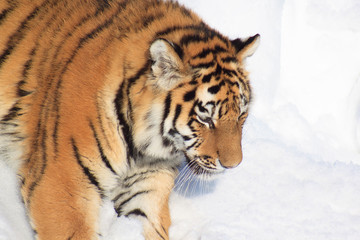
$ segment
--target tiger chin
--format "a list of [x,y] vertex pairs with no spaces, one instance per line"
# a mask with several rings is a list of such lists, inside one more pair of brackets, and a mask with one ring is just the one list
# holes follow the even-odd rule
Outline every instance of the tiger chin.
[[236,166],[242,161],[241,137],[251,98],[251,89],[243,61],[253,54],[259,42],[259,35],[243,39],[230,40],[204,23],[196,14],[175,2],[154,0],[27,0],[9,1],[0,3],[0,157],[15,168],[19,177],[19,187],[36,239],[100,239],[99,226],[99,209],[104,199],[111,199],[118,216],[135,216],[143,221],[143,234],[146,240],[169,239],[170,218],[168,200],[178,173],[177,167],[186,159],[189,168],[195,174],[217,174]]

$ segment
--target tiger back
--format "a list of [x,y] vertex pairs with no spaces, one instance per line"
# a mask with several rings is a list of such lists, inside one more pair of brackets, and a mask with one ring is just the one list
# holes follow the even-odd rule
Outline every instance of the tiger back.
[[19,176],[21,192],[36,239],[101,239],[98,225],[99,209],[104,198],[112,199],[117,215],[133,216],[142,219],[145,239],[169,239],[170,216],[168,206],[168,199],[178,172],[179,166],[184,160],[193,174],[200,178],[217,175],[238,165],[242,160],[241,136],[251,97],[251,91],[244,60],[253,54],[259,42],[259,35],[243,39],[230,40],[204,23],[197,15],[175,2],[152,0],[103,0],[21,0],[17,1],[1,1],[0,9],[0,157],[15,168]]

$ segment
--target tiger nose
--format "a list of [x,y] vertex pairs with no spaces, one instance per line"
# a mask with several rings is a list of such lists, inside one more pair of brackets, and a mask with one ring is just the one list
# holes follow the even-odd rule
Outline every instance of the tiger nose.
[[232,158],[233,159],[222,158],[218,159],[218,161],[221,167],[226,168],[224,169],[229,169],[237,167],[242,161],[242,152],[241,154],[237,156]]

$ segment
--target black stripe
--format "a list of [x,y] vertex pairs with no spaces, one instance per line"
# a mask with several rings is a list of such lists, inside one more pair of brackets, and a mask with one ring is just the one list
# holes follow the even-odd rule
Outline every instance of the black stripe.
[[198,80],[201,76],[201,73],[200,75],[197,71],[192,77],[192,80],[188,83],[191,85],[197,85],[198,84]]
[[[190,18],[193,19],[192,16],[192,12],[184,7],[180,6],[181,13],[185,16]],[[174,3],[178,5],[176,6],[179,6],[178,2],[175,2]]]
[[214,94],[218,93],[222,85],[220,84],[213,86],[209,88],[208,87],[208,92],[212,94]]
[[164,127],[165,121],[168,116],[170,112],[171,102],[172,101],[171,98],[171,92],[169,92],[166,97],[164,105],[164,109],[161,125],[160,130],[161,128],[161,136],[164,136]]
[[201,100],[198,105],[199,111],[202,112],[207,112],[208,114],[208,110],[204,107],[203,108],[203,104]]
[[102,197],[103,197],[103,192],[105,191],[101,188],[99,183],[96,177],[91,171],[88,167],[85,166],[81,160],[81,159],[78,148],[77,147],[74,139],[72,137],[71,142],[74,153],[75,159],[76,157],[77,162],[81,168],[83,172],[90,182],[92,184],[97,188]]
[[4,122],[0,121],[0,123],[1,125],[10,126],[16,127],[20,125],[19,124],[10,122]]
[[103,12],[110,7],[111,7],[111,6],[108,0],[96,0],[98,4],[97,9],[97,11],[95,15],[98,15],[98,13],[102,13]]
[[158,19],[163,17],[165,15],[161,14],[156,15],[154,16],[155,15],[144,16],[142,20],[142,28],[146,28],[147,27],[153,22]]
[[21,109],[17,105],[17,103],[15,103],[5,116],[0,120],[3,121],[10,121],[17,117],[18,116],[23,115],[19,113]]
[[130,164],[130,157],[133,157],[135,152],[133,140],[132,135],[132,131],[129,124],[128,124],[122,111],[123,106],[124,102],[124,92],[125,84],[124,82],[120,85],[119,90],[118,90],[114,101],[115,107],[116,112],[119,123],[122,127],[121,128],[123,135],[127,145],[127,159],[129,166]]
[[225,85],[225,83],[229,84],[232,88],[234,86],[239,87],[239,83],[236,81],[234,82],[229,79],[225,78],[224,80],[219,83],[219,85]]
[[162,13],[158,13],[157,15],[152,15],[146,16],[142,18],[142,25],[140,29],[138,31],[142,30],[142,29],[146,28],[155,21],[157,21],[165,17],[165,16],[167,16]]
[[203,143],[199,141],[197,145],[194,147],[197,148]]
[[215,71],[215,75],[220,75],[222,73],[222,69],[220,65],[218,63]]
[[174,32],[181,30],[190,30],[203,31],[206,27],[206,25],[202,22],[200,22],[199,25],[195,25],[177,26],[173,26],[160,31],[155,34],[156,38],[160,37],[164,35],[167,35]]
[[69,240],[73,239],[73,237],[74,237],[76,232],[74,232],[71,236],[66,239]]
[[141,216],[147,219],[148,218],[146,214],[141,210],[137,208],[138,209],[135,209],[129,212],[124,216],[129,217],[127,216],[132,215]]
[[31,51],[30,55],[30,59],[25,62],[24,67],[22,73],[22,80],[18,82],[17,87],[17,94],[19,97],[23,97],[28,95],[32,93],[30,92],[22,89],[23,85],[26,83],[25,79],[26,81],[28,74],[28,72],[31,68],[33,59],[32,61],[32,59],[35,54],[36,49],[35,48]]
[[3,10],[0,14],[0,24],[1,24],[3,20],[7,17],[7,15],[13,11],[15,7],[13,6],[5,9],[3,9]]
[[212,73],[209,74],[205,75],[204,75],[202,79],[202,81],[203,83],[207,83],[211,81],[212,75]]
[[216,54],[219,53],[228,52],[228,50],[219,45],[216,45],[214,49],[214,53]]
[[186,150],[189,150],[195,146],[199,141],[197,139],[194,143],[187,147],[186,146]]
[[157,234],[161,237],[161,239],[165,240],[165,239],[160,233],[157,229],[155,229]]
[[129,193],[131,191],[125,191],[127,192],[122,192],[120,193],[111,200],[114,202],[115,202],[121,198],[123,196]]
[[190,101],[194,99],[196,95],[196,88],[188,92],[184,95],[183,100],[186,102]]
[[128,110],[130,114],[130,120],[133,121],[133,117],[132,104],[130,97],[130,90],[133,84],[135,84],[138,79],[143,76],[145,76],[146,71],[148,71],[151,65],[151,63],[150,58],[139,71],[132,77],[126,80],[123,81],[126,81],[128,83],[126,91],[126,93],[128,100]]
[[[181,46],[185,46],[190,44],[191,43],[202,42],[206,42],[211,40],[215,38],[216,37],[222,41],[228,48],[229,44],[229,40],[217,32],[211,29],[205,28],[203,28],[202,31],[203,35],[195,34],[191,34],[185,35],[181,38],[180,42]],[[217,45],[217,47],[215,47],[215,51],[226,51],[225,49]]]
[[121,214],[121,208],[125,205],[130,201],[140,195],[149,193],[150,192],[154,190],[143,190],[145,191],[140,191],[134,194],[125,200],[120,203],[116,209],[115,209],[118,214],[119,217]]
[[219,120],[223,115],[226,115],[228,111],[226,104],[228,101],[228,99],[224,99],[221,103],[220,109],[219,110],[219,114],[218,112],[219,116]]
[[195,122],[199,123],[199,121],[197,119],[193,118],[191,118],[187,124],[187,125],[193,133],[194,134],[196,135],[197,130],[191,125]]
[[179,134],[180,136],[180,134],[177,130],[172,128],[172,129],[169,130],[168,133],[170,135],[173,137],[175,137],[176,134]]
[[191,43],[200,42],[204,42],[209,40],[209,36],[201,36],[197,34],[187,34],[189,35],[185,35],[181,38],[180,43],[181,46],[186,46],[190,44]]
[[224,48],[218,45],[216,45],[215,48],[206,48],[204,49],[200,52],[191,58],[204,58],[211,53],[215,55],[218,53],[222,52],[226,52],[228,51]]
[[213,49],[207,48],[204,49],[200,52],[191,58],[204,58],[208,55],[213,52]]
[[0,132],[0,135],[3,136],[15,136],[20,133],[18,132]]
[[238,60],[234,57],[226,57],[220,60],[225,63],[233,62],[236,63],[237,61]]
[[224,68],[222,68],[223,71],[225,75],[229,76],[227,77],[238,76],[237,72],[235,70]]
[[112,151],[112,147],[111,146],[110,141],[105,130],[104,124],[103,123],[101,111],[100,109],[104,107],[100,107],[99,102],[96,102],[96,109],[97,113],[98,117],[97,115],[98,126],[100,129],[104,139],[105,139],[107,146],[107,148],[111,151]]
[[161,225],[162,228],[165,233],[168,234],[167,230],[165,229],[163,225]]
[[18,82],[18,86],[16,87],[18,87],[17,91],[17,95],[20,97],[23,97],[28,95],[32,93],[33,92],[27,91],[22,89],[22,87],[25,83],[25,81],[21,80],[22,81]]
[[[195,100],[191,109],[189,112],[189,117],[194,116],[192,115],[196,115],[195,111],[195,107],[198,105],[199,101],[200,100]],[[192,118],[189,122],[188,125],[189,126],[191,125],[189,123],[192,122]]]
[[38,185],[37,181],[33,181],[30,185],[28,189],[28,193],[26,203],[26,207],[29,208],[30,206],[32,196],[35,189]]
[[175,43],[172,43],[174,49],[177,54],[182,61],[183,59],[184,53],[181,47]]
[[189,84],[192,85],[197,85],[199,83],[194,79],[190,81]]
[[137,176],[145,175],[146,174],[151,173],[155,173],[159,171],[157,170],[147,170],[147,171],[136,173],[132,175],[125,178],[124,180],[125,182],[128,181],[133,178]]
[[126,188],[130,188],[136,183],[140,182],[149,178],[151,178],[147,175],[146,174],[139,176],[134,180],[132,182],[128,181],[124,181],[124,187]]
[[94,137],[96,141],[97,145],[100,155],[100,156],[102,160],[105,164],[106,166],[112,173],[117,174],[113,168],[112,167],[108,159],[103,150],[103,148],[101,144],[97,134],[94,126],[90,120],[89,123],[90,127],[93,132]]
[[[35,179],[30,185],[29,190],[27,198],[27,206],[30,210],[30,205],[32,196],[36,188],[39,184],[39,183],[42,179],[46,169],[47,165],[47,148],[46,144],[47,136],[47,131],[46,126],[42,129],[41,130],[42,125],[41,121],[39,121],[38,126],[37,136],[41,139],[41,148],[39,152],[42,154],[42,161],[40,170],[39,174],[36,168],[34,173]],[[39,150],[38,148],[39,148],[37,143],[38,139],[36,139],[34,144],[35,146],[35,152]],[[29,161],[32,156],[32,152],[29,159]],[[37,159],[33,160],[33,161],[37,162]]]
[[191,67],[196,68],[209,68],[214,66],[215,64],[213,61],[212,62],[204,63],[197,64],[195,65],[191,65]]
[[184,141],[188,141],[194,139],[190,137],[185,135],[181,135]]
[[183,107],[179,104],[177,105],[176,106],[175,115],[173,121],[173,126],[175,130],[176,128],[176,122],[180,115],[182,108]]
[[12,52],[16,46],[25,36],[25,30],[29,30],[29,28],[27,28],[28,22],[30,22],[38,13],[41,7],[47,4],[46,0],[43,4],[37,7],[26,17],[24,21],[21,22],[20,26],[15,32],[9,39],[7,43],[7,47],[4,51],[0,56],[0,68],[7,58]]
[[172,143],[170,139],[163,137],[162,139],[162,143],[164,147],[168,147],[172,145]]

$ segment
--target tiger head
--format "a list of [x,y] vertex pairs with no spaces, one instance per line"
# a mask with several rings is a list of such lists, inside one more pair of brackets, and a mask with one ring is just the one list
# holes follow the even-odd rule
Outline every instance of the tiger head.
[[138,150],[144,155],[159,159],[170,159],[178,154],[184,155],[194,173],[198,174],[207,173],[218,173],[238,165],[242,160],[242,128],[247,116],[251,95],[250,87],[246,72],[243,66],[244,59],[253,54],[259,42],[259,34],[244,40],[238,39],[230,41],[216,34],[212,36],[200,36],[203,38],[181,39],[177,44],[166,39],[156,39],[149,48],[149,57],[151,61],[151,68],[145,85],[138,94],[138,100],[134,102],[134,112],[139,118],[134,123],[134,141]]

